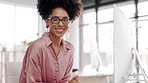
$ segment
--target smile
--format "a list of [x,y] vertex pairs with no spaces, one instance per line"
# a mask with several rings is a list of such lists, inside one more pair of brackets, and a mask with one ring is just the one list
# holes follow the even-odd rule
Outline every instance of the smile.
[[66,29],[59,28],[56,28],[56,31],[58,32],[62,32]]

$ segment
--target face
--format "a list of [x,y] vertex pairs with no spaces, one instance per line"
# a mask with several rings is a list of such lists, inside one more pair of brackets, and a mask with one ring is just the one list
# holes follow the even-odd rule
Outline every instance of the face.
[[67,12],[62,8],[55,8],[52,13],[46,21],[46,26],[47,24],[50,28],[50,36],[58,37],[58,38],[63,36],[67,31],[69,26],[69,16]]

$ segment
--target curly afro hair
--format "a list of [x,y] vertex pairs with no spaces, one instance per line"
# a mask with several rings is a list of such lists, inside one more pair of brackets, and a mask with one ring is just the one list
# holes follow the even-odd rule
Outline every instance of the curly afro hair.
[[38,0],[37,7],[39,13],[42,18],[42,19],[46,20],[48,17],[52,12],[52,10],[58,7],[61,7],[66,10],[69,16],[70,20],[75,20],[75,18],[80,16],[83,10],[83,5],[81,1],[82,0]]

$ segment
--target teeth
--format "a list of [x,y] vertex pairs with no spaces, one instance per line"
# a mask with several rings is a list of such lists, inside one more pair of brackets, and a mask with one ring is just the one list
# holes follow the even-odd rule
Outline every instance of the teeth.
[[65,31],[64,30],[64,29],[55,29],[59,32]]

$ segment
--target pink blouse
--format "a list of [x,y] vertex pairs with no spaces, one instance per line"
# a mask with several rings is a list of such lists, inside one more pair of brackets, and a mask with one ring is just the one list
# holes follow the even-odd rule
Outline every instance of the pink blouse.
[[71,76],[71,72],[73,64],[74,54],[74,49],[73,45],[66,41],[62,40],[62,46],[60,52],[58,56],[56,56],[54,51],[53,50],[52,46],[52,42],[49,37],[46,31],[42,36],[42,37],[31,43],[31,44],[26,51],[25,58],[24,56],[23,64],[19,81],[19,83],[67,83],[69,79],[70,81]]

